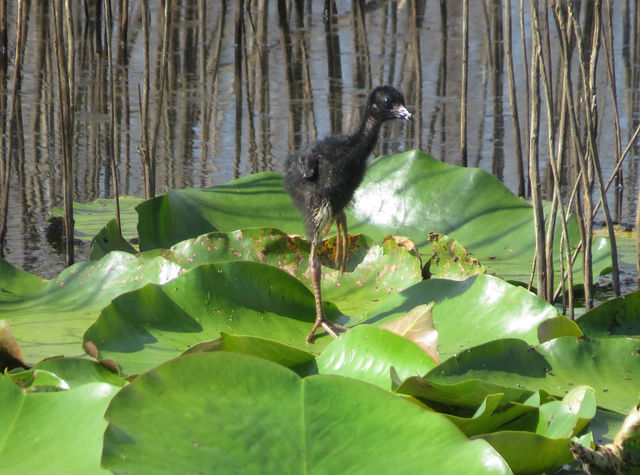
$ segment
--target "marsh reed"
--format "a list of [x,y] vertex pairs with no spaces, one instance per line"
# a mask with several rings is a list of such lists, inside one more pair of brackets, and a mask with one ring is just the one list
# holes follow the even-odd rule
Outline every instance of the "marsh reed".
[[57,84],[58,92],[59,119],[58,124],[61,141],[64,221],[64,238],[65,260],[67,266],[73,264],[75,259],[74,235],[73,198],[73,175],[74,171],[73,160],[74,110],[75,78],[75,43],[71,5],[69,0],[57,0],[52,4],[54,23],[54,47],[56,55]]
[[[533,203],[536,245],[530,284],[544,299],[563,302],[570,314],[574,305],[574,275],[584,283],[586,308],[592,306],[595,277],[591,272],[593,232],[603,222],[613,249],[612,290],[621,293],[614,225],[625,218],[624,200],[635,201],[638,153],[639,5],[609,1],[536,1],[428,2],[424,0],[353,2],[294,0],[218,1],[193,0],[73,2],[58,0],[51,3],[35,2],[31,8],[43,45],[37,56],[42,69],[38,91],[40,101],[56,100],[54,107],[44,105],[29,117],[38,138],[57,126],[56,142],[44,145],[46,150],[56,147],[62,184],[50,184],[64,201],[67,264],[73,262],[73,199],[89,200],[102,195],[115,197],[134,191],[150,199],[168,186],[207,186],[222,172],[226,180],[260,170],[279,169],[282,158],[305,142],[324,134],[344,132],[357,124],[362,95],[375,84],[387,82],[400,86],[416,116],[403,139],[389,129],[376,154],[392,153],[401,148],[418,147],[440,159],[465,166],[481,166],[503,179],[504,169],[511,168],[510,188]],[[18,2],[15,7],[0,2],[0,140],[3,153],[0,174],[0,253],[6,236],[10,192],[20,193],[13,170],[21,174],[21,82],[24,48],[29,46],[28,2]],[[576,249],[567,241],[569,215],[576,215],[581,241]],[[624,14],[622,39],[615,35],[615,11]],[[614,146],[601,150],[602,135],[609,135]],[[140,158],[129,161],[129,142]],[[617,65],[616,44],[626,53]],[[47,202],[46,192],[38,191],[38,204]],[[41,161],[31,168],[46,168]],[[640,225],[640,212],[633,215]]]
[[4,257],[4,242],[6,237],[11,173],[12,165],[12,157],[21,151],[16,149],[15,143],[13,139],[16,128],[21,128],[21,105],[22,67],[25,43],[27,38],[27,23],[29,3],[21,0],[17,4],[15,51],[11,96],[8,120],[6,113],[7,109],[8,53],[7,19],[6,2],[0,8],[0,92],[2,97],[0,101],[1,112],[0,119],[0,145],[6,152],[2,154],[2,160],[0,164],[0,179],[2,185],[0,189],[0,257]]

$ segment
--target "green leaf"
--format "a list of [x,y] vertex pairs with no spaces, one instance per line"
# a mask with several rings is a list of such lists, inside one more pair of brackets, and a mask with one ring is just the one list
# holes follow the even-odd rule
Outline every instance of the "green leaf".
[[303,234],[303,223],[282,187],[282,176],[272,172],[265,172],[255,174],[215,187],[197,190],[191,189],[176,191],[170,189],[168,193],[138,205],[140,246],[141,250],[160,248],[168,248],[181,241],[213,231],[232,231],[245,228],[274,226],[282,229],[291,234]]
[[434,362],[440,364],[440,358],[437,350],[438,338],[438,333],[434,325],[432,314],[434,303],[432,302],[428,304],[423,304],[416,307],[403,316],[381,326],[381,328],[387,329],[412,341],[431,357]]
[[[115,206],[114,199],[110,198],[99,198],[90,203],[84,203],[74,202],[74,224],[75,238],[80,240],[89,241],[100,232],[105,225],[115,218]],[[140,197],[124,196],[119,198],[120,215],[124,238],[126,242],[138,236],[136,229],[138,218],[135,207],[144,201]],[[52,216],[63,216],[65,211],[60,207],[56,207],[51,210]]]
[[[276,341],[302,350],[319,353],[331,338],[321,332],[311,345],[304,341],[315,320],[315,305],[312,293],[301,283],[280,269],[268,265],[245,261],[231,261],[215,264],[203,265],[188,271],[164,286],[152,285],[120,296],[104,309],[97,321],[84,334],[84,343],[93,342],[98,348],[100,357],[114,359],[127,375],[147,370],[168,359],[178,355],[196,343],[218,338],[221,331],[239,335],[254,336]],[[326,306],[327,318],[334,318],[339,314],[334,307]]]
[[122,252],[112,252],[100,260],[75,264],[66,269],[55,279],[48,281],[16,270],[0,258],[0,319],[6,319],[10,324],[12,333],[21,348],[25,361],[32,364],[42,359],[56,355],[79,356],[85,354],[81,347],[83,333],[99,314],[100,310],[118,295],[141,287],[150,282],[164,283],[177,276],[182,269],[174,263],[161,257],[149,255],[133,255]]
[[433,249],[432,255],[428,259],[424,268],[424,275],[433,278],[443,278],[457,280],[463,280],[473,275],[486,273],[484,267],[477,259],[470,257],[467,251],[456,241],[444,235],[433,232],[429,233],[429,241]]
[[[429,258],[433,253],[428,232],[446,234],[470,251],[472,259],[477,259],[488,271],[513,280],[528,281],[535,247],[531,204],[515,196],[496,178],[482,170],[445,164],[421,152],[412,151],[374,160],[354,198],[353,206],[347,209],[349,231],[368,235],[380,243],[390,233],[408,237],[417,244],[421,254]],[[274,226],[290,234],[303,234],[303,220],[282,188],[282,175],[267,172],[251,175],[210,189],[173,191],[138,205],[140,249],[167,248],[183,240],[216,230],[225,232],[252,227]],[[607,239],[597,239],[594,244],[594,269],[596,274],[611,263]],[[569,226],[573,245],[579,240],[576,221],[572,219]],[[556,245],[561,234],[558,227]]]
[[542,321],[538,326],[537,332],[540,343],[564,336],[569,336],[582,337],[583,334],[576,322],[562,315],[557,315],[559,316]]
[[595,415],[597,408],[595,395],[595,391],[589,386],[582,385],[570,390],[568,394],[563,398],[563,404],[567,406],[572,414],[576,415],[578,419],[577,423],[572,429],[572,435],[575,435],[581,431],[590,421]]
[[625,415],[619,413],[597,408],[595,416],[590,420],[583,432],[587,433],[591,432],[595,443],[602,445],[613,442],[616,435],[624,423]]
[[78,358],[52,358],[43,361],[31,369],[23,371],[14,371],[6,373],[7,377],[20,387],[32,392],[41,391],[67,390],[87,384],[99,382],[107,383],[113,386],[122,386],[126,384],[125,380],[99,363],[88,359]]
[[616,338],[622,336],[626,336],[640,338],[640,292],[634,292],[634,293],[611,299],[596,307],[583,315],[577,320],[577,324],[585,334],[591,337],[606,338]]
[[569,439],[581,431],[595,415],[596,409],[596,401],[593,389],[587,386],[579,386],[569,391],[562,401],[554,400],[539,404],[537,410],[529,413],[524,416],[505,425],[501,430],[514,430],[534,432],[543,436],[556,439],[561,438]]
[[136,250],[128,241],[124,239],[119,230],[115,219],[108,222],[95,236],[91,242],[91,248],[89,256],[89,260],[96,260],[101,258],[112,251],[122,251],[134,254]]
[[537,328],[541,322],[557,315],[555,308],[546,302],[522,288],[488,275],[477,275],[462,281],[431,279],[419,283],[391,297],[367,314],[369,323],[384,323],[406,313],[416,306],[434,301],[435,305],[432,313],[435,327],[438,331],[438,349],[441,357],[447,357],[469,347],[494,340],[498,338],[513,337],[521,338],[533,345],[538,343]]
[[393,366],[401,380],[424,373],[436,366],[432,358],[414,343],[407,339],[390,331],[368,325],[360,325],[351,329],[336,340],[332,341],[317,359],[318,372],[322,374],[334,374],[347,376],[369,382],[386,389],[392,389],[390,370]]
[[46,283],[47,281],[38,276],[25,272],[14,267],[4,259],[0,257],[0,305],[9,304],[13,302],[19,301],[25,297],[39,294],[42,290],[43,283]]
[[[213,233],[180,243],[168,250],[154,250],[133,255],[123,252],[112,252],[97,261],[76,264],[63,271],[55,280],[47,281],[21,272],[0,259],[0,319],[6,318],[27,362],[32,363],[53,355],[77,356],[82,354],[82,334],[111,300],[121,294],[138,289],[148,283],[162,284],[178,276],[183,270],[207,263],[228,260],[248,259],[273,264],[297,276],[311,287],[308,275],[308,244],[271,227],[236,231],[229,234]],[[339,270],[323,267],[323,297],[325,301],[335,300],[342,312],[357,317],[397,291],[421,280],[420,259],[390,238],[379,244],[374,244],[367,238],[360,236],[353,239],[348,272],[341,276]],[[326,263],[333,262],[327,256]]]
[[[532,392],[516,386],[510,387],[476,379],[470,379],[451,383],[435,381],[433,377],[429,379],[421,377],[409,377],[396,388],[396,392],[416,397],[423,401],[431,407],[436,407],[445,412],[454,413],[459,408],[475,411],[482,405],[486,398],[496,394],[501,394],[503,403],[513,402],[526,403],[531,396]],[[430,372],[435,373],[441,367],[439,366]]]
[[[349,218],[350,230],[364,233],[378,240],[391,229],[396,234],[410,237],[418,246],[422,254],[429,256],[433,252],[429,240],[429,232],[441,233],[457,241],[471,252],[471,257],[478,259],[490,273],[495,273],[506,279],[528,282],[535,248],[532,208],[530,204],[514,195],[494,176],[480,169],[449,165],[418,151],[409,152],[378,158],[372,162],[362,183],[355,194],[352,214]],[[601,239],[594,242],[594,271],[596,275],[611,262],[607,240]],[[572,218],[569,227],[572,245],[577,244],[579,237],[576,219]],[[561,232],[558,222],[554,247],[558,249]],[[560,252],[554,252],[557,261]],[[556,261],[556,273],[560,265]]]
[[273,340],[252,336],[230,334],[222,331],[219,339],[199,343],[186,350],[183,354],[203,352],[224,351],[256,356],[290,368],[313,362],[315,365],[315,357],[313,353],[288,345],[283,344]]
[[6,377],[0,375],[0,456],[3,473],[107,473],[100,465],[103,434],[107,424],[103,416],[109,402],[119,388],[102,382],[85,384],[69,390],[52,392],[24,392]]
[[[359,317],[392,294],[422,280],[419,257],[390,237],[385,237],[379,245],[363,235],[351,236],[346,270],[344,274],[334,267],[332,242],[326,243],[318,250],[322,265],[322,294],[324,300],[333,302],[343,313],[352,317]],[[201,264],[218,262],[226,260],[251,260],[276,266],[295,276],[311,290],[312,286],[308,262],[310,249],[310,243],[297,237],[291,237],[276,228],[251,228],[225,233],[213,232],[177,244],[169,250],[162,251],[161,255],[185,268],[191,268]]]
[[508,469],[500,457],[483,441],[469,441],[449,422],[440,415],[426,411],[379,388],[347,378],[330,375],[312,376],[302,379],[286,368],[264,360],[242,355],[219,352],[189,355],[171,361],[138,378],[114,398],[106,414],[109,423],[104,440],[103,465],[114,472],[193,473],[341,473],[415,473],[424,471],[426,460],[433,473],[509,473]]
[[640,379],[640,340],[619,339],[592,339],[584,340],[573,337],[562,337],[533,347],[523,341],[514,339],[496,340],[461,352],[430,371],[425,377],[429,381],[451,384],[469,380],[477,380],[508,387],[516,387],[533,391],[543,389],[553,395],[561,397],[578,385],[588,385],[594,389],[598,407],[626,413],[635,405],[638,395],[637,383]]
[[507,399],[503,393],[488,394],[471,417],[465,417],[449,414],[444,415],[461,429],[464,434],[470,437],[494,431],[495,429],[536,409],[535,407],[520,403],[515,403]]
[[87,359],[75,358],[53,358],[42,361],[34,367],[38,370],[45,370],[55,374],[59,377],[64,380],[68,387],[73,388],[86,384],[96,382],[101,382],[108,383],[115,386],[122,386],[126,383],[119,375],[114,373],[98,363]]
[[502,431],[479,436],[490,443],[501,455],[514,473],[531,474],[550,472],[573,460],[569,447],[571,442],[567,439],[554,439],[530,432],[518,431]]
[[[419,258],[391,237],[387,236],[378,244],[373,243],[367,236],[351,236],[349,249],[351,257],[347,262],[347,272],[341,274],[339,270],[324,266],[322,273],[322,299],[331,301],[345,314],[352,317],[360,317],[390,297],[422,280],[422,272]],[[301,266],[304,273],[297,275],[308,287],[312,289],[307,263],[309,259],[303,259],[305,265]]]

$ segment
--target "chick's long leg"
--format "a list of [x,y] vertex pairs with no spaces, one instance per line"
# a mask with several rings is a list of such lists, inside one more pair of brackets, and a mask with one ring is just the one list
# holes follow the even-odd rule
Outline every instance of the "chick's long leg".
[[322,306],[321,295],[321,266],[319,258],[317,254],[316,244],[314,240],[311,245],[311,249],[309,262],[311,273],[311,277],[315,300],[316,312],[316,318],[315,323],[310,333],[305,340],[310,343],[313,339],[316,331],[321,327],[330,335],[335,338],[337,337],[336,333],[331,329],[334,328],[342,331],[346,331],[346,328],[341,325],[329,321],[325,318]]
[[336,267],[340,266],[341,273],[345,273],[346,266],[347,252],[348,236],[346,220],[346,216],[343,211],[341,211],[335,215],[323,230],[323,235],[325,235],[329,232],[334,220],[336,224],[336,250],[334,260]]
[[340,258],[341,258],[341,262],[340,267],[341,273],[344,273],[346,268],[348,237],[346,216],[344,212],[342,211],[335,216],[337,231],[337,239],[335,263],[338,267]]

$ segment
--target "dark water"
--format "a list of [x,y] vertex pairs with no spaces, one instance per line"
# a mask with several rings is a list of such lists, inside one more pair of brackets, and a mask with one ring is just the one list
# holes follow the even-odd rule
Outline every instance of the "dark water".
[[[411,124],[389,124],[374,154],[378,155],[419,148],[448,163],[460,164],[460,116],[462,33],[462,2],[412,1],[338,2],[331,24],[323,20],[324,1],[192,1],[172,1],[167,82],[162,106],[159,102],[163,17],[161,2],[150,2],[151,131],[158,122],[156,192],[163,193],[168,188],[207,187],[262,170],[281,171],[286,156],[306,141],[349,130],[357,124],[367,92],[381,82],[401,87],[415,119]],[[138,149],[141,138],[139,93],[143,83],[144,66],[141,1],[129,1],[126,36],[118,26],[122,15],[114,1],[113,42],[118,125],[115,146],[110,139],[106,37],[102,12],[95,9],[85,12],[83,2],[73,2],[75,35],[75,89],[74,179],[75,201],[86,202],[111,195],[112,178],[107,152],[114,145],[118,161],[119,194],[144,196],[143,172]],[[13,157],[5,256],[15,266],[49,278],[62,270],[65,257],[51,246],[45,235],[49,210],[62,204],[62,173],[58,118],[57,85],[51,6],[45,0],[31,2],[15,143],[19,153]],[[519,188],[504,50],[504,3],[469,1],[468,164],[495,174],[516,194]],[[639,15],[623,2],[613,2],[613,49],[623,149],[628,142],[638,120],[638,50],[633,19]],[[609,177],[615,160],[615,134],[611,93],[603,50],[599,57],[596,89],[600,124],[598,137],[604,176]],[[526,76],[520,28],[520,1],[512,0],[514,66],[521,127],[526,149]],[[624,162],[620,205],[611,211],[622,223],[633,223],[636,203],[638,151],[634,148]],[[9,55],[13,58],[17,6],[8,1]],[[531,50],[529,2],[524,2],[523,17],[528,56]],[[546,127],[541,130],[541,158],[546,162]],[[552,52],[557,48],[554,24],[549,16]],[[560,77],[553,52],[553,76],[556,87]],[[551,190],[549,171],[545,168],[543,189]],[[87,245],[78,245],[77,260],[87,255]]]

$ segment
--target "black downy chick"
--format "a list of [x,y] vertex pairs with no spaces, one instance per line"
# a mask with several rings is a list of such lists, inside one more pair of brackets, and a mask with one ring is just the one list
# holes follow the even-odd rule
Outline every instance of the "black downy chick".
[[331,136],[309,144],[287,159],[284,185],[294,204],[300,211],[304,219],[307,236],[311,240],[310,263],[312,283],[315,297],[316,313],[315,325],[306,340],[311,343],[318,328],[321,327],[333,337],[337,337],[332,328],[344,331],[344,327],[325,319],[321,301],[320,281],[321,277],[321,266],[317,251],[318,245],[335,220],[337,229],[336,265],[341,265],[341,271],[344,272],[347,253],[347,228],[344,208],[350,202],[366,171],[368,157],[377,141],[380,128],[384,121],[392,119],[412,120],[412,116],[405,106],[404,98],[401,92],[390,86],[379,86],[370,93],[359,128],[350,135]]

